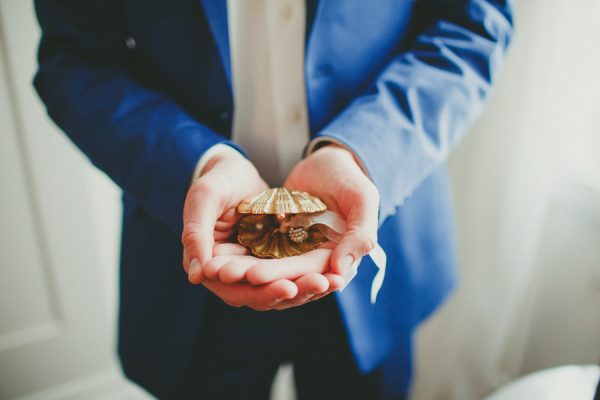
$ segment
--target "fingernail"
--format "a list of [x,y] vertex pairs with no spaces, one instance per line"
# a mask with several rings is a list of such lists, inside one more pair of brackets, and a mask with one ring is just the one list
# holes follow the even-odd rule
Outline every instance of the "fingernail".
[[357,272],[357,268],[352,267],[343,274],[342,276],[346,282],[346,284],[348,283],[356,276]]
[[343,278],[345,282],[344,286],[339,289],[340,293],[345,289],[355,276],[356,276],[357,272],[358,263],[356,261],[351,267],[342,274],[342,278]]
[[190,265],[188,277],[189,276],[193,274],[196,274],[202,271],[202,267],[198,260],[199,259],[194,258],[191,262]]
[[351,255],[347,255],[343,257],[340,263],[341,271],[342,274],[346,273],[351,267],[354,261],[354,257]]

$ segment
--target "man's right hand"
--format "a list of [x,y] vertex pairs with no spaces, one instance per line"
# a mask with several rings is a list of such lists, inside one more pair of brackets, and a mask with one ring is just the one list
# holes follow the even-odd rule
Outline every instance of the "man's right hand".
[[219,242],[225,241],[233,235],[237,217],[235,209],[239,202],[249,196],[269,188],[255,168],[252,163],[234,149],[229,150],[225,149],[218,152],[210,158],[204,167],[199,178],[194,181],[188,191],[184,205],[182,241],[184,249],[183,258],[183,265],[189,277],[190,283],[199,284],[205,279],[201,268],[212,258],[214,245]]

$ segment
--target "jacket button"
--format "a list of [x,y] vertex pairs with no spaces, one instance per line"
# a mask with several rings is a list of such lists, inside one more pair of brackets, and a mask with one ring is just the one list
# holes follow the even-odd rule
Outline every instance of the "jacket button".
[[137,45],[135,39],[132,37],[130,36],[125,39],[125,44],[127,48],[131,50],[135,49]]

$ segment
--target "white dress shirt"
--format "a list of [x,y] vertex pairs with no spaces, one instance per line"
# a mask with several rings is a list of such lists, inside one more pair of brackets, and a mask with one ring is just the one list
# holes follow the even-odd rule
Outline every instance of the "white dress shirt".
[[[304,62],[306,9],[305,0],[227,0],[228,19],[234,101],[234,112],[232,140],[239,144],[247,153],[248,157],[260,174],[270,186],[281,186],[291,169],[302,157],[302,153],[309,139],[308,119],[304,73]],[[237,151],[226,145],[215,145],[203,154],[198,164],[194,178],[198,177],[207,161],[215,154],[222,151]]]
[[[333,138],[319,137],[309,142],[308,113],[304,72],[306,9],[305,0],[227,0],[228,20],[234,99],[234,118],[232,139],[244,149],[260,174],[271,187],[281,186],[293,166],[301,159],[303,150],[306,146],[306,154],[310,154],[323,142],[333,142],[343,147],[348,148]],[[197,164],[191,182],[198,178],[209,159],[219,152],[238,152],[233,147],[223,144],[217,144],[204,153]],[[349,149],[353,155],[354,159],[366,175],[366,170],[358,157]]]

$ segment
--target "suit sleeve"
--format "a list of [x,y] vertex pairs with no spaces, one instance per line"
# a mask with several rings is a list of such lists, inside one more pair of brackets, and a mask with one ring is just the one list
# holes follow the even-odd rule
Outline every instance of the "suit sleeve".
[[399,207],[434,169],[446,160],[449,154],[481,111],[498,71],[513,31],[511,1],[463,0],[417,0],[415,4],[414,19],[419,22],[414,26],[414,39],[380,73],[366,91],[354,99],[336,118],[317,134],[307,150],[311,152],[318,143],[331,139],[344,144],[355,152],[380,193],[380,224]]
[[129,74],[125,60],[127,50],[124,35],[119,31],[118,12],[114,10],[112,1],[36,0],[35,8],[43,32],[38,55],[39,68],[33,83],[51,118],[90,159],[94,164],[110,176],[126,193],[134,198],[152,215],[166,224],[176,233],[181,233],[183,203],[196,164],[203,153],[217,143],[226,143],[241,150],[221,136],[193,118],[165,94],[140,86]]

